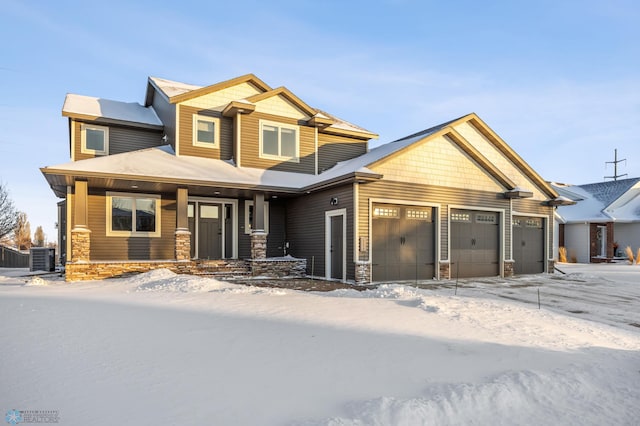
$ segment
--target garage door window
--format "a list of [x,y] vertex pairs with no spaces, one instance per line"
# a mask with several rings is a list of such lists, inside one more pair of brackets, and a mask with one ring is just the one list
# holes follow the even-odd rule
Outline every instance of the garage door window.
[[470,214],[465,212],[455,212],[451,213],[451,221],[456,222],[470,222],[471,220]]
[[495,214],[491,214],[480,213],[476,214],[476,222],[481,223],[496,223],[497,219]]
[[374,209],[373,216],[376,217],[395,218],[399,218],[399,208],[387,207],[375,207]]
[[406,218],[409,219],[418,220],[431,221],[432,217],[432,214],[431,209],[406,209]]
[[526,220],[526,227],[537,228],[541,228],[542,226],[542,220],[539,218],[530,218]]

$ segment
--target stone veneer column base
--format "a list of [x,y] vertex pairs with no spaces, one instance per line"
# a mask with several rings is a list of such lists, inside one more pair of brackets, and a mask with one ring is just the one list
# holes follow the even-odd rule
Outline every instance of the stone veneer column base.
[[191,232],[187,230],[175,230],[175,259],[179,261],[187,261],[191,259]]
[[514,267],[515,261],[513,260],[505,260],[503,266],[503,276],[506,278],[515,276],[514,275]]
[[355,266],[355,285],[367,285],[371,283],[371,263],[368,261],[356,261]]
[[86,228],[75,228],[71,230],[71,262],[88,262],[90,259],[90,251],[91,231]]
[[555,273],[555,259],[548,259],[548,273]]
[[251,232],[251,259],[265,259],[267,250],[267,235],[264,231],[260,230],[256,230]]
[[447,280],[451,278],[450,273],[450,263],[441,261],[439,263],[439,279],[442,280]]

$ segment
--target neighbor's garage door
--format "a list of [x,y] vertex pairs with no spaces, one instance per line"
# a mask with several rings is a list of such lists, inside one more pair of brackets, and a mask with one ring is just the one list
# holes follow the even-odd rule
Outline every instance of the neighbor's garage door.
[[513,217],[513,231],[512,238],[513,244],[514,274],[530,274],[543,273],[545,260],[544,249],[544,234],[543,219],[539,217]]
[[451,252],[451,276],[456,278],[495,276],[500,275],[499,266],[499,214],[495,212],[490,212],[452,209],[450,218]]
[[421,280],[432,279],[435,275],[435,230],[433,214],[434,209],[430,207],[407,206],[383,204],[374,204],[372,214],[372,281]]

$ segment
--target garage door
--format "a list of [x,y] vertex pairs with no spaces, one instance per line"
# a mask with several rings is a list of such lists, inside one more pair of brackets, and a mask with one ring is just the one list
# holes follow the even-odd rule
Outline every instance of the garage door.
[[423,207],[380,204],[374,204],[372,215],[372,281],[431,280],[435,275],[435,230],[433,214],[435,209],[428,207]]
[[499,266],[499,213],[491,212],[453,209],[451,213],[450,222],[451,228],[450,232],[451,240],[451,277],[456,278],[496,276],[500,275]]
[[544,264],[545,260],[544,249],[544,234],[543,219],[538,217],[523,217],[519,216],[513,218],[513,231],[512,238],[513,244],[514,274],[530,274],[543,273],[545,269]]

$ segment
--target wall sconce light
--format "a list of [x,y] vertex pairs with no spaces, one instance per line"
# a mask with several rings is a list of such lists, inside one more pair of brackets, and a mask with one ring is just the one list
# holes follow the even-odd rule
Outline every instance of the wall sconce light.
[[337,205],[338,205],[338,198],[336,197],[332,197],[330,200],[330,205],[334,206]]

